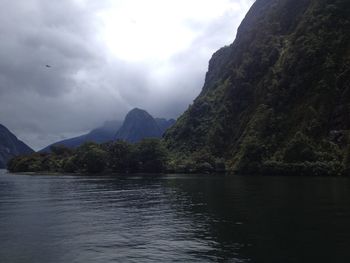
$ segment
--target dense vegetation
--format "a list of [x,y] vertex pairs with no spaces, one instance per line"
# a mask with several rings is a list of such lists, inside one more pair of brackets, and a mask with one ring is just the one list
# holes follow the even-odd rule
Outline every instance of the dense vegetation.
[[[108,170],[119,172],[147,172],[178,171],[183,172],[229,170],[240,174],[295,175],[344,175],[350,173],[350,0],[257,0],[240,26],[235,43],[221,49],[212,56],[202,92],[190,107],[166,133],[163,140],[146,140],[134,145],[118,142],[100,145],[86,144],[73,151],[65,149],[61,154],[55,149],[51,155],[38,154],[16,158],[9,163],[10,171],[36,171],[97,172]],[[123,130],[133,132],[136,126],[129,122]],[[136,110],[136,119],[146,115]],[[157,126],[154,121],[149,125],[150,129]]]
[[346,174],[350,167],[350,6],[349,0],[257,0],[240,26],[235,43],[216,52],[211,59],[204,87],[200,95],[165,136],[167,147],[173,152],[180,153],[177,158],[184,160],[186,156],[194,156],[204,151],[215,158],[223,158],[227,163],[230,170],[242,174],[331,175]]
[[184,172],[188,173],[195,172],[203,172],[224,171],[224,164],[220,160],[210,159],[203,155],[190,159],[184,164],[178,164],[172,161],[174,159],[165,147],[163,142],[158,139],[145,139],[140,142],[135,144],[131,144],[120,140],[103,144],[98,144],[91,142],[87,142],[75,149],[68,148],[62,145],[52,145],[50,153],[37,153],[15,157],[8,162],[8,170],[11,172],[49,172],[72,173],[101,173],[105,172],[124,173],[134,173],[138,172],[147,173],[176,172]]

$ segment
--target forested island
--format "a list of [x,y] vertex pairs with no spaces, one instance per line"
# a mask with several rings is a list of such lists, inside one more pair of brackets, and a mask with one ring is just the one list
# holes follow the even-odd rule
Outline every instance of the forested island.
[[240,174],[285,175],[348,175],[350,170],[350,4],[349,0],[257,0],[240,26],[234,43],[217,51],[209,62],[209,68],[202,91],[189,108],[164,135],[162,139],[149,139],[133,144],[121,141],[115,141],[103,144],[87,143],[75,149],[54,146],[51,153],[39,153],[13,158],[7,166],[11,172],[27,171],[88,172],[96,173],[108,170],[115,172],[210,172],[225,170]]
[[184,159],[180,161],[168,151],[162,140],[158,139],[145,139],[137,143],[132,144],[121,140],[102,144],[90,142],[85,143],[76,149],[72,149],[61,145],[51,146],[51,153],[37,153],[16,157],[10,160],[8,164],[8,170],[11,172],[43,172],[66,173],[101,173],[105,172],[114,173],[148,173],[177,172],[181,173],[210,172],[225,172],[225,167],[224,160],[215,158],[202,152]]

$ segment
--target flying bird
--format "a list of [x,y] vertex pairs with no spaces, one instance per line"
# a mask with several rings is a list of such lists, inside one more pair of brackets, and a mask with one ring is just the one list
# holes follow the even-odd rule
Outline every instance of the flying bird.
[[50,65],[46,65],[47,68],[51,68],[51,66]]

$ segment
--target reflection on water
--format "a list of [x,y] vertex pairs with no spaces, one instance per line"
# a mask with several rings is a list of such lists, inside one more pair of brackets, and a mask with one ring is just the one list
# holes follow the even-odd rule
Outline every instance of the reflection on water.
[[10,175],[0,171],[0,262],[6,263],[21,262],[25,263],[58,262],[319,262],[350,262],[350,196],[349,192],[350,180],[343,178],[244,177],[235,176],[181,175],[153,176],[128,175],[115,177],[41,176]]

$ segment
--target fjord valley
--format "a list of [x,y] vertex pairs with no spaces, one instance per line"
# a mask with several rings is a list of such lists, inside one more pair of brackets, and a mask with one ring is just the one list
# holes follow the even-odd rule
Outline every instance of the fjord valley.
[[[42,154],[15,158],[10,162],[9,169],[13,171],[42,170],[66,171],[62,167],[68,166],[70,171],[93,171],[100,172],[109,167],[122,166],[122,171],[177,172],[200,172],[229,171],[240,174],[295,175],[346,175],[350,167],[350,122],[349,117],[350,89],[350,29],[349,24],[350,2],[345,0],[258,0],[253,5],[240,26],[234,43],[219,50],[211,58],[202,91],[185,113],[179,117],[175,124],[161,128],[155,119],[145,112],[137,109],[128,114],[122,126],[111,140],[118,141],[100,145],[96,144],[85,144],[76,150],[60,149],[50,155]],[[86,164],[100,159],[97,169],[87,169]],[[91,156],[83,165],[79,160],[81,155]],[[141,139],[160,138],[168,127],[162,139],[141,141]],[[43,162],[56,164],[52,166],[39,165]],[[37,165],[30,165],[36,160]]]
[[7,168],[12,172],[48,172],[89,173],[116,172],[161,172],[166,170],[168,152],[160,140],[166,129],[173,125],[176,120],[161,118],[153,118],[147,111],[136,108],[130,111],[126,116],[123,122],[115,121],[105,122],[104,126],[95,129],[87,134],[57,142],[36,153],[17,156],[9,161]]
[[59,1],[32,0],[28,1],[7,1],[0,9],[0,122],[10,129],[0,126],[0,263],[134,263],[173,262],[292,263],[315,262],[348,263],[350,257],[350,0],[151,0],[115,1],[65,0]]

